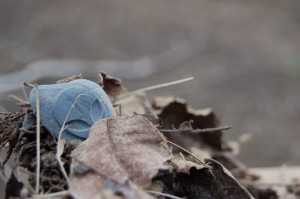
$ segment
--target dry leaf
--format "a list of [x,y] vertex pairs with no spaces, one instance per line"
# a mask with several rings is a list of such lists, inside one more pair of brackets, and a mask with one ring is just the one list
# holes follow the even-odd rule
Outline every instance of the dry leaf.
[[150,185],[152,178],[157,174],[160,169],[167,169],[165,162],[170,159],[170,153],[168,149],[165,145],[162,145],[163,139],[162,135],[150,121],[139,115],[127,117],[118,117],[106,119],[99,122],[94,125],[91,130],[88,139],[81,144],[73,151],[72,156],[73,158],[99,173],[121,184],[130,179],[135,183],[142,187],[146,187]]
[[[105,186],[105,177],[102,176],[94,172],[90,172],[83,175],[71,176],[70,179],[70,192],[72,196],[77,199],[84,199],[91,198],[104,199],[103,195],[103,191]],[[116,198],[111,197],[113,198],[111,199],[118,199],[120,198],[116,196]],[[72,164],[74,164],[73,161]]]
[[217,198],[236,199],[254,199],[248,191],[241,185],[234,178],[229,171],[224,168],[221,164],[213,160],[207,160],[206,163],[211,166],[211,170],[205,168],[201,169],[197,169],[193,167],[189,170],[190,174],[182,173],[177,174],[175,178],[176,183],[181,192],[189,198],[196,199],[196,198],[207,199]]
[[145,114],[150,112],[151,106],[151,105],[147,99],[145,92],[141,91],[140,92],[128,93],[126,88],[123,85],[121,80],[117,78],[109,76],[103,72],[99,72],[98,74],[99,80],[99,84],[103,89],[109,96],[111,100],[115,105],[115,110],[118,116],[131,116],[135,114]]
[[127,90],[123,85],[121,80],[117,78],[110,76],[103,72],[99,72],[98,74],[99,80],[99,84],[103,89],[113,100],[114,101],[118,96],[122,95],[127,94]]
[[161,119],[155,115],[150,113],[146,114],[139,114],[142,116],[147,119],[155,126],[160,126],[162,123]]
[[149,112],[148,108],[148,102],[146,98],[146,94],[142,92],[138,93],[136,93],[125,96],[117,101],[116,100],[117,107],[115,107],[115,112],[116,110],[117,115],[122,116],[131,116],[135,114],[145,114]]
[[[191,153],[195,156],[200,160],[203,162],[206,160],[204,159],[208,159],[212,157],[211,156],[208,151],[203,150],[199,148],[193,147],[190,148]],[[192,158],[194,159],[193,156]]]
[[105,177],[102,176],[92,171],[83,175],[71,176],[70,179],[70,187],[69,189],[71,193],[74,197],[79,199],[82,198],[101,198],[102,196],[102,192],[105,186]]
[[[253,195],[255,199],[279,199],[278,195],[277,195],[276,191],[268,188],[263,189],[252,186],[248,186],[247,188],[249,192]],[[300,199],[295,195],[294,195],[287,193],[286,195],[285,193],[283,197],[280,197],[280,199]]]
[[[196,110],[188,106],[184,100],[173,96],[167,96],[163,97],[155,97],[152,103],[153,108],[157,110],[157,114],[162,120],[162,129],[168,129],[179,128],[182,123],[186,128],[190,128],[189,124],[194,129],[198,129],[213,128],[218,127],[219,122],[215,115],[210,108],[204,109],[200,109]],[[211,133],[205,133],[194,135],[168,133],[164,133],[169,140],[176,143],[185,148],[196,147],[202,147],[205,145],[217,150],[222,150],[222,141],[221,139],[222,135],[221,131]],[[194,123],[187,123],[185,122],[192,120]]]
[[[284,165],[280,167],[269,167],[253,168],[249,169],[249,173],[256,175],[258,175],[260,178],[256,181],[253,183],[260,185],[260,184],[269,185],[268,187],[271,188],[276,191],[277,194],[279,199],[298,199],[300,195],[300,166],[292,166]],[[246,183],[250,181],[245,181]]]
[[95,172],[91,172],[82,176],[73,176],[70,180],[70,192],[72,196],[76,199],[86,199],[90,198],[105,199],[154,199],[152,197],[141,190],[136,186],[129,183],[125,185],[119,185],[100,175]]
[[111,180],[108,184],[107,182],[106,188],[110,190],[113,190],[114,193],[118,193],[118,195],[122,195],[124,199],[153,199],[155,198],[151,196],[143,191],[137,186],[128,181],[123,185],[121,185],[112,181]]
[[202,169],[205,167],[202,165],[200,165],[191,161],[189,161],[185,159],[181,156],[177,154],[178,155],[174,155],[174,159],[173,157],[170,163],[175,170],[176,172],[180,173],[180,172],[188,174],[191,172],[189,172],[192,167],[195,167],[197,169]]
[[240,178],[253,178],[256,176],[252,176],[248,173],[248,169],[246,165],[240,161],[232,154],[228,152],[216,152],[212,153],[212,159],[213,159],[219,162],[223,165],[234,174],[235,177]]

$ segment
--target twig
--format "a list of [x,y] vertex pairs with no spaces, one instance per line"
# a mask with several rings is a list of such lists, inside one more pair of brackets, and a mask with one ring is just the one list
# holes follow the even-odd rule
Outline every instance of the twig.
[[23,114],[20,114],[10,119],[10,121],[15,121],[16,119],[20,119],[19,118],[24,116],[25,115],[27,114],[25,113],[21,113]]
[[144,191],[153,195],[155,195],[167,197],[173,199],[182,199],[182,198],[168,194],[160,192],[153,191],[149,190],[146,190]]
[[24,104],[28,103],[28,101],[22,99],[14,95],[9,95],[9,97],[15,100],[19,103]]
[[279,186],[294,186],[298,184],[296,183],[286,183],[284,182],[280,183],[282,182],[275,183],[269,182],[270,183],[266,182],[254,182],[256,181],[250,182],[252,181],[239,180],[240,183],[246,186],[258,186],[256,187],[264,186],[268,187]]
[[208,133],[215,132],[223,130],[228,130],[232,128],[231,126],[225,126],[221,127],[212,128],[200,129],[194,129],[196,130],[190,129],[192,130],[188,129],[159,129],[160,132],[165,133],[191,133],[195,134],[200,133]]
[[59,191],[61,192],[49,193],[51,194],[37,195],[32,195],[32,198],[51,198],[59,196],[61,196],[65,195],[70,194],[70,191]]
[[144,92],[146,91],[153,90],[155,89],[169,86],[182,83],[188,81],[192,80],[195,78],[193,77],[187,77],[189,78],[185,78],[180,80],[164,83],[160,84],[147,87],[135,90],[136,91],[132,91],[129,93],[135,93],[144,91]]
[[65,126],[67,119],[68,119],[71,112],[77,102],[77,100],[82,96],[86,94],[80,94],[80,96],[79,94],[70,108],[68,113],[64,121],[59,133],[57,144],[56,158],[57,160],[62,173],[63,173],[64,176],[67,181],[67,182],[69,186],[70,182],[67,174],[63,166],[63,164],[61,160],[60,153],[61,150],[60,147],[59,141],[61,140],[62,132],[66,129]]
[[29,101],[28,95],[27,95],[25,87],[26,85],[27,84],[23,83],[22,91],[24,96],[27,101]]
[[36,136],[37,141],[36,148],[37,161],[36,176],[36,182],[35,191],[38,195],[39,191],[40,179],[40,103],[39,92],[38,85],[37,84],[33,85],[35,86],[36,102],[36,111],[37,119]]
[[197,157],[187,150],[180,146],[170,141],[166,140],[165,142],[169,143],[179,148],[187,153],[193,157],[200,162],[203,166],[208,167],[210,166],[208,165],[207,165],[203,162]]
[[28,86],[34,88],[35,86],[35,85],[30,83],[24,82],[24,84],[23,82],[24,86]]

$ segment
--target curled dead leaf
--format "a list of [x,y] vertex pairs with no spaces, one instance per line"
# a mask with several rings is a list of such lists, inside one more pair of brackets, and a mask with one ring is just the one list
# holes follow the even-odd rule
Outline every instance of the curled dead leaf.
[[[157,97],[153,99],[152,106],[156,111],[158,115],[162,120],[162,129],[171,129],[175,128],[179,129],[181,127],[187,129],[198,129],[215,128],[219,126],[219,122],[216,116],[210,108],[202,109],[194,109],[188,106],[184,100],[177,97],[171,96],[165,96],[163,97]],[[198,147],[208,146],[216,150],[222,150],[222,135],[221,130],[213,133],[203,133],[195,135],[182,134],[178,135],[171,132],[169,133],[164,133],[169,140],[183,147],[188,149],[193,146]],[[190,122],[192,119],[193,123]]]
[[217,198],[240,199],[254,199],[250,193],[234,178],[228,170],[219,163],[211,159],[206,160],[206,162],[212,169],[202,168],[204,169],[197,169],[194,167],[190,168],[189,174],[183,173],[178,173],[175,179],[177,186],[177,191],[181,192],[180,194],[186,195],[188,199],[189,198],[197,198],[206,199]]
[[110,76],[103,72],[99,72],[98,74],[99,80],[99,84],[108,95],[115,101],[116,98],[121,95],[127,94],[127,90],[123,85],[121,79],[120,79]]

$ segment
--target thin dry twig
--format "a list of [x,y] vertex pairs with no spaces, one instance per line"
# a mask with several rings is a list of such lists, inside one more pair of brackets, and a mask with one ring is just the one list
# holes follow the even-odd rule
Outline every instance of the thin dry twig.
[[165,87],[173,85],[182,83],[188,81],[192,80],[195,78],[193,77],[189,77],[187,78],[186,78],[170,82],[160,84],[147,87],[135,90],[136,91],[132,91],[129,93],[134,93],[143,92],[156,89]]
[[15,95],[9,95],[9,97],[15,100],[19,103],[24,104],[28,103],[28,101],[24,100],[19,97]]
[[175,146],[179,148],[187,153],[193,157],[197,160],[204,166],[210,168],[210,166],[201,161],[199,158],[194,155],[189,151],[182,147],[170,141],[166,140],[165,142],[170,143],[170,144]]
[[86,95],[84,94],[80,94],[80,96],[79,94],[70,108],[68,113],[64,121],[59,133],[57,144],[56,158],[57,160],[62,173],[63,173],[64,176],[67,181],[67,182],[69,186],[70,182],[67,174],[63,166],[63,164],[60,156],[60,152],[61,150],[60,145],[59,143],[61,139],[62,133],[66,128],[65,127],[66,122],[69,117],[70,114],[72,110],[75,106],[78,100],[81,96]]
[[28,94],[27,96],[26,89],[26,85],[27,84],[23,83],[22,90],[24,96],[27,101],[29,101]]
[[266,182],[262,182],[250,181],[242,180],[242,179],[238,181],[245,186],[253,186],[260,187],[264,186],[266,187],[281,186],[294,186],[298,184],[296,183],[290,183],[280,182],[276,183]]
[[221,127],[212,128],[198,129],[193,129],[195,130],[191,129],[159,129],[160,132],[165,133],[190,133],[194,134],[203,133],[208,133],[217,132],[223,130],[228,130],[232,128],[231,126],[225,126]]
[[10,121],[14,121],[20,118],[20,117],[24,117],[22,116],[26,115],[26,113],[22,113],[22,114],[17,115],[9,120]]
[[36,84],[35,84],[36,100],[36,114],[37,118],[36,135],[37,144],[36,145],[37,160],[36,177],[36,182],[35,191],[38,195],[39,191],[40,179],[40,101],[38,85]]
[[36,85],[26,82],[22,83],[25,85],[23,86],[28,86],[34,88],[35,86]]
[[146,190],[144,191],[153,195],[162,196],[167,197],[173,199],[182,199],[182,198],[168,194],[160,192],[158,192],[150,190]]

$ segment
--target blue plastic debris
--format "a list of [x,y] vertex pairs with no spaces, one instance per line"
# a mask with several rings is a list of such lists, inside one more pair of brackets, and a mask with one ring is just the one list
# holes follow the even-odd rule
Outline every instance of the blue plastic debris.
[[[41,123],[57,138],[61,129],[65,121],[65,129],[62,134],[62,138],[67,140],[78,139],[82,140],[88,137],[90,128],[97,122],[102,119],[111,117],[115,115],[115,112],[111,103],[107,95],[99,85],[91,81],[83,79],[75,80],[67,83],[44,85],[38,86],[40,99],[40,115]],[[30,102],[32,109],[36,111],[36,93],[35,89],[32,89],[30,95]]]

